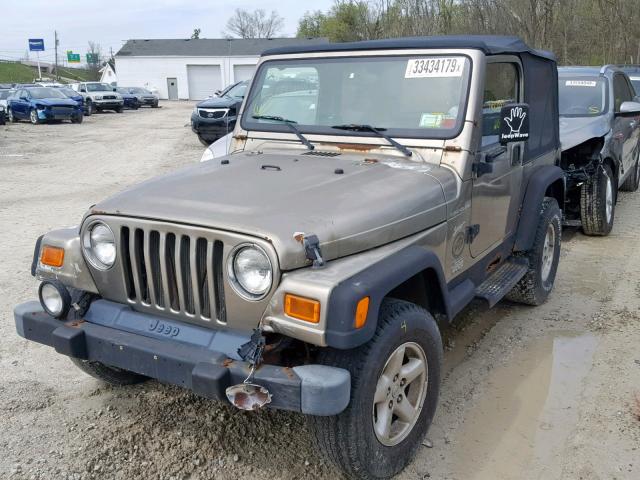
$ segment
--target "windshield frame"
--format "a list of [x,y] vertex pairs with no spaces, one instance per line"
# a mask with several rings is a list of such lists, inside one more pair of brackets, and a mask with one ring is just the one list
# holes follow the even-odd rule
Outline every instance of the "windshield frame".
[[[452,129],[442,130],[438,135],[438,130],[425,128],[417,129],[425,134],[417,135],[410,133],[401,133],[400,129],[394,129],[376,125],[371,126],[382,128],[385,134],[393,138],[417,140],[421,141],[438,140],[450,140],[458,137],[464,129],[469,103],[472,99],[471,88],[474,81],[474,60],[467,52],[456,50],[432,50],[401,51],[403,53],[388,51],[380,51],[369,54],[350,54],[333,55],[272,57],[263,61],[258,65],[250,84],[249,90],[245,96],[240,123],[241,128],[248,132],[254,131],[258,132],[283,133],[291,134],[291,130],[287,126],[280,123],[262,123],[252,121],[247,109],[260,92],[258,85],[265,69],[274,64],[289,62],[300,65],[306,62],[312,66],[314,62],[341,60],[346,63],[354,59],[362,60],[375,59],[407,59],[419,57],[442,57],[451,56],[462,57],[468,61],[468,74],[465,79],[466,85],[462,93],[461,100],[462,107],[459,112],[456,127]],[[373,131],[351,131],[334,129],[328,126],[296,124],[301,133],[308,135],[317,135],[321,136],[379,138]]]
[[594,74],[595,75],[579,75],[566,73],[568,74],[558,74],[558,100],[560,97],[560,83],[568,80],[585,81],[595,81],[602,80],[604,84],[604,107],[600,113],[596,114],[564,114],[560,112],[560,101],[558,101],[558,113],[559,117],[568,118],[597,118],[606,115],[610,112],[610,89],[609,80],[606,76]]

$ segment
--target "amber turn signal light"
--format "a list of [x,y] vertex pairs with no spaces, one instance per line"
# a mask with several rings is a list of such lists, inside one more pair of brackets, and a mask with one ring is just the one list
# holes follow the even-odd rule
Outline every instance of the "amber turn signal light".
[[62,248],[45,245],[42,248],[40,260],[42,264],[49,266],[56,267],[60,267],[63,265],[64,257],[64,249]]
[[360,329],[365,325],[367,318],[368,311],[369,307],[370,299],[369,297],[363,297],[358,303],[356,308],[355,319],[354,325],[356,329]]
[[320,319],[320,303],[319,301],[299,296],[287,293],[285,294],[284,309],[287,316],[312,323],[318,323]]

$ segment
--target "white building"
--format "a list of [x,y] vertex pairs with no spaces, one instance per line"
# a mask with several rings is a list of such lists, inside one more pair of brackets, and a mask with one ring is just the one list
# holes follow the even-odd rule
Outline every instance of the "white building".
[[101,75],[100,82],[111,84],[117,84],[117,77],[115,71],[108,61],[99,71]]
[[118,85],[125,87],[143,87],[157,90],[162,99],[181,99],[200,100],[208,97],[228,85],[251,77],[262,52],[268,49],[293,45],[326,43],[326,39],[276,38],[272,39],[166,39],[128,40],[115,56]]

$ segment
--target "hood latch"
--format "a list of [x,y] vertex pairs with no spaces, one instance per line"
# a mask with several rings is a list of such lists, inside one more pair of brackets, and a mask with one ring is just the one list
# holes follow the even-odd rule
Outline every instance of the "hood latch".
[[305,255],[307,259],[313,262],[312,268],[321,268],[326,264],[322,257],[319,239],[315,234],[308,235],[302,232],[295,232],[294,237],[298,242],[302,243],[305,250]]

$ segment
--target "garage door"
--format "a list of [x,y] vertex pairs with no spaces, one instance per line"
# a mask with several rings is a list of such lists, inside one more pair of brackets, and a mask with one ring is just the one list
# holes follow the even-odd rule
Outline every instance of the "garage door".
[[251,79],[255,71],[255,65],[234,65],[234,82],[237,82]]
[[221,73],[221,69],[219,65],[187,65],[187,71],[189,91],[189,99],[194,100],[201,100],[213,95],[218,90],[222,88]]

